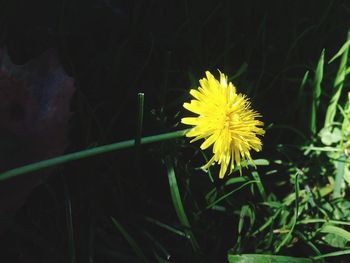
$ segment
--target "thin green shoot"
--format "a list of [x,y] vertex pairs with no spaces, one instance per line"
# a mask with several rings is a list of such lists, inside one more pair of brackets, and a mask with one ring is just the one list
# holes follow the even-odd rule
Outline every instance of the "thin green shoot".
[[283,246],[289,241],[292,235],[294,229],[297,223],[297,221],[299,214],[299,179],[299,172],[298,170],[295,176],[295,186],[294,184],[295,190],[295,209],[294,216],[291,228],[286,235],[280,244],[276,247],[275,252],[276,253],[278,253]]
[[141,248],[131,236],[117,220],[113,217],[111,219],[113,223],[118,230],[126,240],[137,256],[142,262],[147,263],[149,262],[143,252]]
[[[25,174],[43,169],[72,161],[86,158],[90,157],[127,148],[135,147],[135,140],[133,139],[111,144],[109,144],[85,150],[67,154],[30,164],[17,168],[16,168],[0,173],[0,181],[15,177],[20,175]],[[172,132],[162,134],[144,137],[141,140],[141,144],[146,144],[168,140],[184,136],[187,130],[182,130],[178,131]]]
[[310,125],[311,125],[310,129],[312,134],[315,135],[317,131],[317,112],[320,101],[321,89],[321,84],[323,77],[324,57],[325,50],[323,49],[317,65],[314,79],[313,88],[312,104],[311,113],[311,120]]
[[[325,119],[324,127],[328,127],[333,123],[336,113],[337,106],[342,90],[344,81],[347,74],[346,71],[348,56],[349,51],[349,47],[350,39],[350,28],[348,31],[347,37],[347,41],[339,51],[337,54],[341,54],[341,59],[337,74],[334,83],[333,91],[333,95],[328,106]],[[337,56],[337,55],[330,61],[332,61],[339,56]]]
[[199,252],[199,246],[192,231],[191,230],[191,226],[187,217],[181,198],[176,178],[175,173],[174,167],[170,158],[171,157],[167,157],[166,159],[165,157],[165,162],[167,170],[169,185],[170,189],[171,197],[175,211],[180,222],[185,229],[184,231],[185,231],[191,243],[192,247],[195,252]]

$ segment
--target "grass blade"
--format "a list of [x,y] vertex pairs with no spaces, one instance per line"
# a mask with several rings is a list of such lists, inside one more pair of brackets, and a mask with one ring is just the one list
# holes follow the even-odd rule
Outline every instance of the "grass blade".
[[276,247],[275,252],[276,253],[278,253],[283,246],[289,241],[291,237],[295,227],[297,223],[298,215],[299,217],[299,194],[300,190],[299,185],[299,172],[297,172],[295,178],[295,186],[294,184],[295,190],[295,207],[294,216],[291,228],[286,235],[280,244]]
[[168,156],[165,160],[165,164],[166,164],[169,183],[171,196],[173,204],[174,207],[178,218],[181,224],[185,227],[185,231],[190,240],[191,244],[195,252],[199,250],[199,246],[191,230],[190,229],[191,227],[183,206],[175,174],[174,166],[173,166],[172,162]]
[[225,182],[225,186],[227,186],[238,183],[243,183],[249,181],[249,178],[246,176],[241,176],[239,177],[233,177],[229,179]]
[[302,258],[286,256],[265,255],[263,254],[250,254],[236,255],[229,253],[228,256],[228,262],[231,263],[246,263],[250,262],[259,263],[272,263],[270,262],[279,263],[311,263],[314,262],[310,259],[306,258]]
[[265,223],[253,232],[252,235],[253,236],[258,235],[256,234],[260,233],[274,222],[274,221],[281,212],[281,209],[277,209],[277,211],[271,216],[267,219]]
[[342,55],[346,52],[348,51],[350,44],[350,39],[348,39],[342,46],[338,52],[329,60],[328,64],[332,63],[333,61]]
[[259,174],[255,171],[253,171],[252,174],[253,177],[256,182],[257,187],[262,198],[262,199],[264,202],[267,201],[267,196],[263,185],[260,178]]
[[320,100],[321,90],[321,84],[323,77],[324,57],[325,50],[323,49],[320,56],[317,66],[314,79],[313,88],[312,104],[311,113],[311,120],[310,125],[311,125],[310,129],[312,134],[316,134],[317,130],[317,125],[316,121],[317,115],[317,111]]
[[145,262],[147,263],[148,261],[142,250],[136,242],[129,234],[124,228],[116,219],[112,217],[111,219],[113,223],[129,244],[137,256],[141,261],[141,262]]
[[319,218],[315,218],[313,219],[307,219],[299,221],[299,224],[310,224],[325,223],[329,223],[334,225],[337,224],[342,225],[346,225],[350,226],[350,222],[345,221],[333,220],[328,220]]
[[186,233],[175,228],[167,224],[161,222],[155,219],[149,217],[145,217],[146,221],[147,221],[156,225],[160,227],[177,235],[184,237],[186,237]]
[[138,108],[137,119],[136,128],[135,147],[135,174],[136,176],[140,176],[140,166],[141,145],[142,131],[143,127],[144,105],[144,93],[138,93],[137,100]]
[[[309,238],[301,232],[297,230],[294,231],[296,235],[310,247],[316,254],[317,255],[321,255],[321,253],[317,247],[309,240]],[[325,263],[323,260],[320,260],[320,262]]]
[[[342,54],[342,55],[339,67],[336,78],[335,78],[333,90],[334,90],[333,95],[328,106],[325,119],[324,127],[328,127],[333,123],[337,108],[338,101],[340,97],[346,75],[346,69],[349,50],[349,46],[350,44],[345,45],[346,43],[350,43],[350,30],[349,28],[347,37],[347,41],[340,50],[337,54]],[[334,59],[330,60],[333,61]]]
[[144,93],[138,93],[138,108],[137,125],[136,136],[135,141],[135,145],[137,149],[141,144],[142,129],[143,125],[144,107]]
[[[241,251],[243,246],[242,237],[244,242],[244,237],[245,237],[250,234],[251,229],[254,224],[255,220],[255,213],[251,208],[249,205],[244,205],[241,207],[239,220],[238,225],[238,235],[236,243],[237,248],[236,251]],[[249,219],[249,223],[247,227],[245,228],[249,230],[242,231],[245,224],[247,218]]]
[[304,75],[300,85],[299,88],[297,99],[296,108],[293,110],[297,110],[301,105],[301,101],[302,102],[304,95],[303,97],[304,89],[305,85],[308,79],[309,73],[309,71],[306,71]]
[[316,256],[311,259],[316,260],[317,260],[329,257],[333,257],[337,256],[346,255],[350,254],[350,250],[340,250],[342,251],[338,251],[325,254],[318,256]]
[[76,263],[75,247],[74,234],[73,220],[71,204],[71,200],[68,189],[67,185],[64,182],[64,192],[65,204],[66,216],[66,220],[68,236],[68,252],[69,262],[72,263]]

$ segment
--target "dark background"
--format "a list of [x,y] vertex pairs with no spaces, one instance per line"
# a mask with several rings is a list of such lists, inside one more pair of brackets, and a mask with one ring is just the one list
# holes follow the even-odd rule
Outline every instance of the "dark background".
[[[306,89],[302,107],[294,109],[291,102],[296,96],[302,78],[307,69],[313,71],[323,48],[326,48],[326,62],[336,52],[344,41],[349,24],[350,4],[346,1],[197,1],[115,1],[111,0],[39,1],[1,1],[0,10],[1,45],[6,47],[15,64],[23,64],[37,57],[49,48],[55,48],[68,75],[74,78],[76,91],[71,103],[72,115],[69,126],[69,145],[67,152],[74,151],[97,145],[133,138],[136,130],[137,92],[145,92],[144,135],[156,134],[184,128],[179,122],[184,113],[181,106],[188,98],[187,91],[196,85],[207,69],[214,73],[219,69],[230,77],[235,75],[240,68],[246,68],[234,82],[240,92],[248,94],[255,109],[261,112],[266,126],[274,124],[276,128],[268,131],[264,139],[264,157],[278,155],[275,149],[278,143],[298,141],[297,137],[279,129],[278,125],[289,125],[307,134],[307,117],[306,110],[311,91]],[[187,241],[148,224],[143,217],[150,216],[169,223],[178,224],[171,202],[165,168],[160,160],[164,153],[169,154],[179,151],[179,143],[151,146],[142,149],[141,161],[135,166],[134,150],[125,150],[68,164],[53,171],[27,198],[9,226],[1,235],[0,258],[9,258],[3,262],[68,262],[69,250],[65,217],[67,210],[67,199],[71,202],[72,208],[77,262],[132,262],[132,252],[110,220],[112,215],[123,224],[148,253],[154,247],[139,233],[145,229],[157,236],[170,252],[173,262],[199,262],[205,258],[209,262],[225,261],[227,249],[233,246],[234,224],[230,218],[217,218],[209,213],[196,227],[206,256],[200,259],[192,253]],[[200,175],[192,180],[193,194],[201,195]],[[213,236],[206,238],[205,227],[211,228]],[[322,97],[326,100],[330,90],[326,86]],[[185,151],[178,159],[187,157]]]

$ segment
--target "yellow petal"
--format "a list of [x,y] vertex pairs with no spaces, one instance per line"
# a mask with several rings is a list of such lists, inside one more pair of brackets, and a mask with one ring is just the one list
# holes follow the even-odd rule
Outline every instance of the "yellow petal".
[[181,123],[189,125],[198,125],[200,121],[198,118],[199,117],[186,117],[181,119]]
[[191,103],[185,103],[184,102],[183,107],[192,112],[199,114],[201,114],[201,109],[199,104],[198,101],[194,100],[192,100]]
[[207,148],[214,143],[218,136],[218,134],[216,133],[214,133],[201,144],[200,148],[203,150]]

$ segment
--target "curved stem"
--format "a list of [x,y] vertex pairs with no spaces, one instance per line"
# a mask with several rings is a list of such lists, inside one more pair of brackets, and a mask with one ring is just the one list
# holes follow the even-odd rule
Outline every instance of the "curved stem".
[[[17,168],[16,168],[0,173],[0,181],[4,180],[24,174],[61,164],[71,161],[85,158],[105,153],[127,148],[134,147],[135,145],[135,139],[101,146],[81,151],[75,152],[45,160],[30,164]],[[189,130],[181,130],[179,131],[171,132],[157,135],[149,136],[141,138],[141,144],[147,144],[181,137]]]

